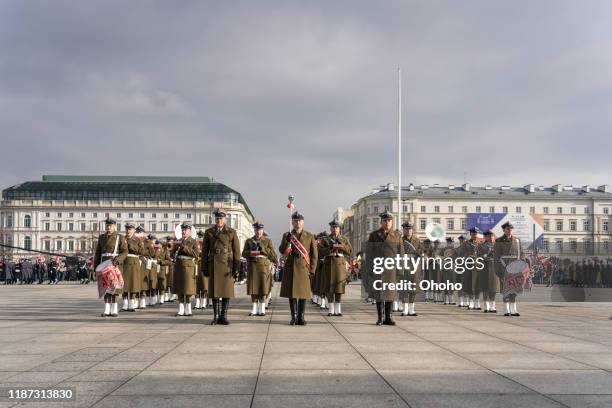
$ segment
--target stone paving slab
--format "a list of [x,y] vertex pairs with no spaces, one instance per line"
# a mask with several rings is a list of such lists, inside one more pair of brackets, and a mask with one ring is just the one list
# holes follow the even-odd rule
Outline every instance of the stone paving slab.
[[[290,327],[287,300],[278,298],[279,284],[274,287],[274,302],[265,317],[249,317],[250,301],[239,284],[229,314],[231,326],[210,326],[212,310],[196,311],[191,318],[175,317],[175,303],[109,318],[99,318],[101,303],[95,297],[94,286],[66,285],[0,286],[0,387],[73,387],[78,395],[76,401],[38,403],[11,401],[0,395],[0,407],[200,407],[240,408],[419,407],[592,407],[612,407],[612,324],[607,315],[612,312],[612,303],[592,303],[576,304],[522,303],[520,319],[472,312],[459,308],[428,303],[417,303],[418,318],[395,317],[397,326],[375,326],[375,306],[359,301],[360,286],[349,285],[343,302],[343,317],[327,317],[327,311],[306,305],[308,326]],[[38,299],[30,308],[11,306],[24,299]]]

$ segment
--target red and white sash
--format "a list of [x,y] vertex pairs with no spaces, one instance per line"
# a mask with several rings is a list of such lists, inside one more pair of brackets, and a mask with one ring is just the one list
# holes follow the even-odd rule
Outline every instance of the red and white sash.
[[309,267],[310,265],[310,257],[308,252],[306,249],[293,233],[290,234],[291,238],[291,243],[298,251],[302,256],[308,265]]

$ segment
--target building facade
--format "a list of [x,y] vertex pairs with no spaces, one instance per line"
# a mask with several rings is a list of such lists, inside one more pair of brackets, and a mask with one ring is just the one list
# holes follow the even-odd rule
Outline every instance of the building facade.
[[[55,176],[43,176],[41,181],[29,181],[12,186],[3,190],[0,206],[0,242],[6,245],[70,255],[79,254],[91,254],[95,248],[98,236],[104,229],[104,220],[108,217],[116,219],[120,228],[129,221],[144,227],[146,232],[156,234],[158,238],[174,235],[175,227],[185,221],[191,222],[196,230],[202,230],[214,224],[213,211],[219,208],[227,212],[227,224],[237,230],[241,243],[253,234],[252,225],[254,217],[241,194],[227,186],[208,177]],[[3,254],[16,257],[36,255],[20,249],[0,248]]]
[[[612,198],[608,185],[602,185],[594,188],[587,185],[580,187],[557,185],[547,187],[530,184],[520,187],[487,185],[483,187],[474,187],[467,183],[460,186],[420,185],[411,184],[402,188],[402,222],[409,220],[414,224],[415,232],[419,238],[424,239],[426,226],[433,222],[441,224],[446,230],[447,235],[455,238],[462,234],[466,234],[467,213],[521,213],[539,215],[543,218],[543,251],[553,254],[575,250],[606,254],[610,254]],[[396,216],[395,225],[399,225],[397,217],[399,206],[396,186],[389,184],[373,190],[369,195],[359,199],[351,208],[353,215],[344,219],[343,232],[349,236],[356,251],[360,251],[370,232],[380,227],[378,214],[386,210],[393,212]]]

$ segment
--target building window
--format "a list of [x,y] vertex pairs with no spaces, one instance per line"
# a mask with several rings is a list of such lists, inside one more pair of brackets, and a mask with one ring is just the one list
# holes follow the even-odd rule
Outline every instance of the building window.
[[369,233],[371,224],[370,222],[370,219],[367,219],[366,222],[366,229]]
[[439,218],[434,218],[433,220],[433,224],[434,223],[440,224],[441,223],[441,219]]
[[425,230],[426,228],[427,220],[425,219],[420,219],[420,228],[421,230]]
[[389,207],[390,206],[386,205],[384,207],[384,212],[389,211]]
[[80,251],[86,252],[84,251],[86,251],[87,243],[85,240],[81,240],[80,243]]
[[522,212],[522,208],[521,206],[517,206],[515,209],[515,212],[520,214]]
[[403,205],[402,207],[402,211],[403,213],[407,213],[408,211],[408,207],[407,205]]
[[590,212],[590,211],[589,207],[584,207],[584,214],[589,214]]
[[152,223],[151,222],[150,227],[151,232],[155,232],[157,231],[156,227],[156,223]]
[[24,218],[24,227],[27,228],[31,228],[31,216],[29,215],[25,215]]
[[605,253],[609,252],[609,241],[603,241],[603,249]]
[[168,213],[164,213],[163,216],[164,219],[166,219],[170,216],[169,215]]
[[462,211],[463,213],[467,213],[468,211],[468,207],[466,206],[462,206]]
[[496,212],[495,211],[495,207],[494,206],[490,206],[489,208],[489,212],[492,213]]
[[556,220],[556,231],[562,231],[563,229],[563,221],[561,220]]
[[556,249],[558,252],[562,252],[563,242],[563,240],[562,239],[558,239],[557,241],[556,239]]
[[476,213],[481,213],[481,208],[480,206],[476,206]]
[[577,240],[575,239],[570,239],[569,242],[569,247],[572,252],[576,252],[577,248]]
[[62,250],[62,242],[61,240],[57,240],[55,244],[55,249],[59,251],[60,250]]
[[545,239],[543,242],[543,246],[544,250],[548,252],[549,250],[549,241]]
[[62,217],[62,213],[60,212],[57,213],[57,218],[61,218]]
[[447,222],[447,230],[452,230],[456,229],[454,227],[454,220],[452,219],[448,219]]
[[97,214],[95,211],[92,215],[93,218],[97,218]]
[[26,236],[25,238],[24,236],[24,247],[26,250],[30,250],[32,246],[32,240],[30,236]]
[[604,207],[603,210],[603,214],[607,214],[605,215],[609,214],[609,209],[608,207]]
[[108,218],[110,217],[110,214],[109,213],[105,213],[105,216],[103,217]]
[[192,218],[192,214],[190,213],[187,214],[187,219],[191,219]]
[[454,207],[452,206],[448,206],[448,213],[453,213],[454,211]]
[[440,211],[440,207],[438,206],[434,206],[434,211],[435,213],[439,213]]
[[156,217],[156,213],[152,213],[151,216],[151,218],[155,219]]
[[570,213],[572,214],[576,214],[576,207],[571,207],[570,209]]
[[69,213],[69,218],[73,218],[74,217],[74,213],[72,212]]
[[423,213],[426,212],[426,206],[423,205],[419,208],[421,208],[421,212]]
[[74,242],[73,240],[69,240],[68,243],[68,251],[74,251]]
[[98,232],[98,224],[99,223],[96,222],[92,223],[92,231],[96,232],[97,230]]
[[58,231],[62,231],[62,225],[61,223],[57,223],[56,226],[56,230]]
[[85,231],[86,229],[86,223],[82,222],[84,223],[80,223],[80,231]]
[[50,217],[50,213],[48,212],[43,213],[45,214],[45,217],[49,218]]
[[7,228],[12,228],[13,224],[13,216],[9,214],[8,216],[7,214],[7,219],[6,224]]
[[129,212],[131,213],[128,213],[128,218],[130,219],[134,218],[133,213]]
[[144,218],[145,216],[145,214],[144,213],[140,213],[140,218]]
[[466,228],[466,219],[461,219],[461,230],[465,230]]
[[586,231],[590,231],[590,221],[586,220],[583,223],[583,230]]
[[68,223],[68,229],[69,231],[73,231],[74,229],[74,223],[70,222],[72,223]]
[[563,213],[562,208],[563,207],[557,207],[557,214],[561,214]]
[[45,240],[43,243],[44,250],[49,251],[51,250],[51,241],[49,240]]
[[531,206],[529,212],[530,210],[530,214],[534,214],[535,212],[535,207],[533,206]]
[[572,231],[576,231],[577,229],[577,221],[575,220],[570,220],[569,223],[569,230]]
[[544,222],[543,227],[544,231],[549,231],[550,229],[550,224],[549,220],[544,220]]
[[174,216],[175,219],[179,219],[180,218],[180,214],[179,213],[175,213]]
[[378,207],[379,206],[374,206],[374,212],[375,214],[379,214]]
[[547,207],[543,207],[543,212],[544,214],[548,214],[549,212],[549,208]]
[[502,209],[502,213],[508,213],[508,208],[507,206],[503,206]]
[[165,223],[163,225],[163,230],[164,232],[168,232],[168,225],[169,224]]
[[80,215],[81,218],[85,218],[86,217],[86,213],[82,212]]
[[50,231],[50,224],[49,222],[45,222],[44,225],[44,230],[46,231]]
[[118,213],[116,214],[117,218],[121,218],[121,213]]
[[607,232],[609,231],[609,227],[608,220],[603,220],[602,223],[602,228],[603,232]]

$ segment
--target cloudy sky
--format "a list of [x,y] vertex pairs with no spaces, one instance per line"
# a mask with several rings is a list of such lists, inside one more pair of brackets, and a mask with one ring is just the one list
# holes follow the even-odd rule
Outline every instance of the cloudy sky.
[[311,231],[320,231],[338,206],[347,207],[373,187],[396,179],[397,66],[403,67],[405,180],[417,183],[463,183],[465,173],[472,184],[610,184],[612,141],[612,3],[605,1],[424,1],[217,2],[187,1],[0,1],[0,187],[50,174],[157,175],[211,176],[241,192],[258,218],[276,235],[287,225],[286,195],[293,193]]

